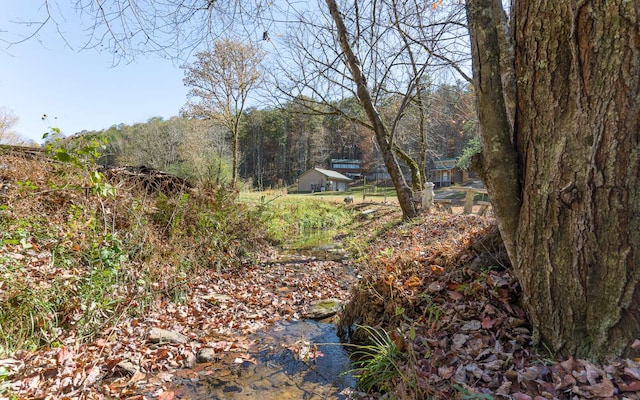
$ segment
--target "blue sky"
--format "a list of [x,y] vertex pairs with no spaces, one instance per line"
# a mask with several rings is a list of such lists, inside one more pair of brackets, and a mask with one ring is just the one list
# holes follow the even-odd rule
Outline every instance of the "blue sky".
[[[49,125],[58,127],[68,135],[84,130],[99,130],[120,123],[131,124],[144,121],[155,116],[166,118],[176,115],[186,100],[187,89],[182,85],[183,71],[169,60],[156,57],[138,56],[133,63],[114,66],[111,53],[92,50],[79,51],[85,34],[81,19],[72,9],[61,10],[67,19],[59,24],[64,33],[64,37],[74,48],[67,46],[56,30],[55,25],[49,25],[34,39],[7,48],[7,42],[13,42],[28,30],[15,21],[34,21],[42,17],[41,0],[2,0],[2,11],[0,15],[0,108],[6,108],[19,117],[19,123],[14,129],[24,138],[40,142]],[[49,123],[42,121],[42,114],[49,115]],[[60,1],[61,8],[74,2]]]

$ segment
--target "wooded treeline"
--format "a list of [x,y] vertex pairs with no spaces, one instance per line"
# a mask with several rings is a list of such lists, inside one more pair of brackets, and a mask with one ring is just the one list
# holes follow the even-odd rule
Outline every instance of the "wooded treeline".
[[[245,186],[257,189],[277,188],[294,184],[299,175],[314,166],[329,168],[331,159],[361,159],[365,173],[383,165],[373,134],[369,129],[338,114],[331,114],[329,106],[324,114],[312,111],[304,103],[310,100],[299,97],[277,108],[250,108],[243,113],[241,126],[239,175]],[[231,135],[219,122],[192,118],[176,117],[166,120],[155,116],[146,122],[132,125],[118,124],[101,131],[79,133],[68,139],[73,140],[101,137],[106,138],[107,146],[99,163],[107,165],[143,165],[176,174],[202,185],[217,185],[229,182],[231,175]],[[465,83],[437,86],[426,94],[429,102],[427,170],[437,158],[457,158],[475,134],[473,94]],[[409,107],[399,126],[398,142],[415,158],[420,154],[420,142],[416,128],[417,110]],[[356,98],[341,100],[340,107],[361,108]],[[399,99],[389,98],[383,110],[392,115]]]

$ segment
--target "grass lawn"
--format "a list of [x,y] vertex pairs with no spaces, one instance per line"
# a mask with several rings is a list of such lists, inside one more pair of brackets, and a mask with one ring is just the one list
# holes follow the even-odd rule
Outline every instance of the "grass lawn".
[[285,189],[271,190],[261,191],[241,192],[239,196],[239,201],[254,204],[259,204],[262,202],[297,202],[302,199],[309,200],[317,199],[323,201],[342,203],[346,196],[352,196],[356,202],[360,202],[364,201],[371,202],[393,202],[397,201],[395,188],[389,187],[378,187],[371,185],[366,185],[366,188],[361,185],[350,187],[348,191],[339,192],[335,191],[310,193],[294,193],[295,187],[290,188],[290,193]]
[[[380,202],[397,203],[396,190],[392,187],[382,187],[371,185],[359,185],[349,187],[349,190],[342,192],[333,191],[329,192],[303,193],[295,193],[296,187],[291,185],[288,189],[278,189],[262,191],[244,191],[240,193],[239,201],[252,204],[259,204],[262,202],[291,203],[298,202],[302,200],[317,200],[338,203],[343,203],[345,196],[352,196],[355,203],[368,202]],[[435,191],[436,195],[440,193],[446,194],[448,199],[458,200],[462,201],[465,197],[465,192],[455,190],[455,186],[440,189]],[[479,193],[475,195],[474,201],[488,201],[488,195]]]

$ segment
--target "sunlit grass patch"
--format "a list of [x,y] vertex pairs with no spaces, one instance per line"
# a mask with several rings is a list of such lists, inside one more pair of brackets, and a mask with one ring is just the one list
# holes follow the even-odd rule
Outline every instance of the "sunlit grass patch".
[[341,205],[312,198],[305,198],[288,196],[287,198],[265,201],[255,206],[254,210],[264,225],[269,238],[275,243],[294,243],[304,238],[322,231],[344,229],[352,217],[352,212]]

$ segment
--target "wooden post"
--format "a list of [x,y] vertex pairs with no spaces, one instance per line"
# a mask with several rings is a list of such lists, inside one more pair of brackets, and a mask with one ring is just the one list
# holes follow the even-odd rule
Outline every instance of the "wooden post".
[[471,214],[473,209],[473,204],[475,193],[473,190],[466,190],[465,200],[463,213],[466,214]]
[[362,191],[363,198],[363,202],[365,201],[366,183],[366,177],[365,175],[363,182],[363,193]]

